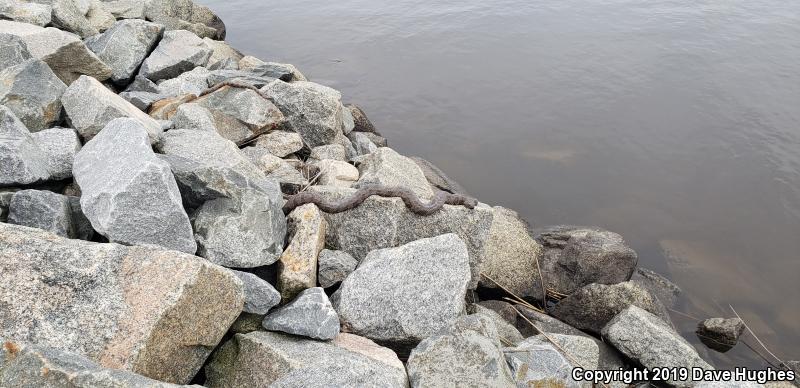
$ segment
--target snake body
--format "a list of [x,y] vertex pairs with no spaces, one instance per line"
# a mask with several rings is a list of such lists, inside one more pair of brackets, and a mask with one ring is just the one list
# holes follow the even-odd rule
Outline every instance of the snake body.
[[454,205],[461,205],[472,210],[478,203],[476,199],[458,194],[453,194],[442,191],[438,191],[432,199],[426,203],[419,199],[413,191],[403,187],[375,186],[368,186],[358,190],[349,197],[338,201],[328,199],[319,192],[304,192],[290,196],[283,207],[284,214],[288,214],[294,209],[305,204],[312,203],[327,213],[338,213],[353,209],[359,206],[368,198],[374,195],[384,197],[399,197],[411,212],[423,216],[430,215],[440,210],[445,204]]

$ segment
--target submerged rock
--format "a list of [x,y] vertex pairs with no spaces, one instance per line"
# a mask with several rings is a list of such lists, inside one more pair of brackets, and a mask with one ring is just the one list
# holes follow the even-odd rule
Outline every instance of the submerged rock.
[[563,294],[570,294],[579,288],[591,283],[612,284],[628,281],[635,270],[638,260],[636,252],[627,245],[620,235],[602,229],[566,226],[557,226],[540,230],[535,239],[545,248],[543,254],[540,258],[541,271],[547,275],[545,279],[547,288]]
[[207,64],[213,50],[205,44],[201,38],[191,32],[183,30],[164,31],[163,37],[153,52],[143,61],[139,74],[153,81],[174,78],[185,72]]
[[724,318],[710,318],[699,323],[696,332],[699,339],[707,346],[712,349],[722,353],[726,352],[735,346],[738,342],[738,340],[745,328],[744,322],[738,318],[722,319]]
[[206,368],[207,386],[211,388],[232,387],[295,387],[299,386],[314,387],[408,387],[408,380],[402,364],[390,350],[378,346],[366,340],[342,333],[333,341],[327,342],[312,340],[280,333],[257,331],[246,334],[237,334],[220,348]]
[[272,311],[265,317],[262,324],[265,329],[272,331],[279,331],[291,334],[322,340],[331,340],[339,334],[340,328],[339,319],[323,289],[319,287],[313,287],[300,292],[295,299],[287,304]]
[[342,283],[334,300],[334,305],[347,331],[384,343],[395,345],[399,347],[414,346],[420,341],[453,324],[465,309],[465,296],[470,276],[467,246],[456,234],[446,234],[441,236],[415,241],[396,248],[388,248],[371,251]]
[[164,30],[162,25],[136,19],[118,21],[104,33],[88,38],[85,42],[88,48],[94,52],[100,59],[111,67],[112,71],[111,80],[116,84],[125,86],[129,84],[135,73],[159,40]]
[[146,131],[151,143],[156,141],[163,132],[160,124],[134,106],[105,87],[96,79],[86,76],[82,76],[66,89],[61,100],[68,116],[69,121],[85,141],[91,140],[102,129],[113,120],[119,118],[127,118],[135,122]]
[[121,118],[111,122],[80,150],[75,159],[73,171],[76,180],[82,191],[81,206],[95,229],[111,241],[130,245],[151,244],[192,254],[197,250],[188,216],[183,208],[178,187],[168,164],[155,156],[152,150],[146,129],[140,122],[129,118]]
[[39,344],[73,352],[89,358],[104,367],[131,371],[162,381],[185,384],[189,382],[240,312],[244,301],[241,282],[229,271],[191,255],[141,246],[128,247],[115,244],[101,244],[61,238],[42,230],[0,223],[0,295],[4,296],[4,314],[0,314],[0,337]]
[[0,70],[0,103],[11,109],[30,131],[38,131],[52,126],[62,119],[62,110],[61,97],[67,86],[55,75],[47,64],[40,60],[32,59],[13,66]]
[[78,36],[52,27],[44,28],[28,24],[9,21],[0,21],[0,32],[16,36],[23,41],[32,57],[44,61],[65,84],[69,85],[82,75],[88,75],[100,81],[108,79],[112,74],[112,69],[88,49]]
[[412,351],[407,364],[409,379],[412,387],[446,387],[463,386],[486,387],[516,387],[513,378],[502,351],[497,330],[491,320],[481,315],[470,315],[459,318],[451,327],[425,339]]

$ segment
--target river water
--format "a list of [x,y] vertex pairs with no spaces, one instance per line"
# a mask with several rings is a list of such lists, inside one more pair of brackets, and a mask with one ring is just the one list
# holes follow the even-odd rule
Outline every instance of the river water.
[[[266,60],[293,63],[311,79],[343,91],[346,102],[359,103],[397,151],[430,159],[484,202],[516,209],[534,226],[563,223],[601,226],[622,234],[640,254],[640,263],[674,280],[685,292],[679,310],[695,317],[731,316],[730,303],[776,355],[790,359],[800,358],[800,108],[800,2],[783,0],[716,1],[678,0],[337,0],[200,0],[221,15],[228,27],[228,41],[244,52]],[[711,355],[719,365],[760,365],[753,352],[741,345],[724,356]],[[689,334],[696,321],[676,313],[672,320]]]

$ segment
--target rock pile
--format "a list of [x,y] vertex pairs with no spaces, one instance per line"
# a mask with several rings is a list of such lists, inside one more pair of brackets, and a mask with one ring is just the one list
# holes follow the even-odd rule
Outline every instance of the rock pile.
[[[311,202],[283,215],[285,197],[306,190],[331,199],[344,199],[360,188],[376,185],[404,187],[425,202],[441,190],[464,195],[464,189],[427,160],[404,156],[390,147],[360,107],[342,104],[342,93],[308,80],[296,67],[247,56],[225,43],[225,24],[208,9],[189,0],[32,0],[0,1],[0,330],[0,386],[155,387],[201,384],[211,387],[276,386],[442,387],[457,386],[590,386],[571,377],[571,368],[688,367],[712,368],[673,328],[665,308],[673,306],[678,289],[667,280],[637,267],[637,254],[615,233],[595,228],[560,226],[533,231],[513,210],[481,204],[473,208],[448,204],[432,215],[415,214],[400,198],[371,196],[360,205],[338,213],[326,213]],[[702,324],[697,334],[729,347],[742,330],[733,322],[711,321]],[[514,306],[501,299],[512,294],[522,299]],[[685,381],[670,381],[671,386],[692,385]],[[548,306],[548,314],[533,307]]]

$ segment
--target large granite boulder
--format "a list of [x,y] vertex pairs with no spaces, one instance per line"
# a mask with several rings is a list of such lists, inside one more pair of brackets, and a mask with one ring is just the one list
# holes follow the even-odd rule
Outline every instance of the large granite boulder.
[[33,24],[41,27],[48,25],[51,21],[52,7],[46,4],[39,4],[31,2],[16,0],[2,0],[0,3],[0,18],[4,20],[12,20],[18,22]]
[[295,299],[283,306],[273,310],[265,317],[262,324],[265,329],[272,331],[280,331],[290,334],[322,340],[331,340],[339,334],[340,330],[339,319],[323,289],[319,287],[313,287],[300,292]]
[[620,235],[602,229],[566,226],[556,226],[537,231],[536,240],[545,248],[540,259],[541,271],[546,274],[545,279],[547,288],[562,294],[570,294],[579,288],[591,283],[612,284],[628,281],[635,270],[638,260],[636,252],[627,245]]
[[631,282],[624,282],[613,285],[607,285],[594,283],[581,288],[561,301],[554,307],[550,309],[550,313],[555,317],[577,328],[595,333],[599,333],[610,320],[620,312],[632,305],[637,306],[662,317],[665,321],[669,322],[669,317],[663,305],[645,289]]
[[370,154],[360,161],[359,166],[360,178],[353,187],[359,188],[377,185],[407,188],[412,191],[423,201],[431,198],[434,193],[422,171],[412,160],[387,147],[383,147]]
[[156,44],[164,31],[164,26],[142,20],[133,19],[116,21],[113,26],[103,33],[86,39],[85,44],[92,51],[104,62],[111,67],[112,71],[111,79],[115,84],[123,86],[128,85],[142,63]]
[[[636,306],[630,306],[615,316],[602,330],[603,338],[626,356],[642,366],[649,369],[666,367],[671,368],[700,368],[706,370],[714,369],[710,364],[701,359],[696,350],[672,328],[658,317]],[[678,387],[690,387],[694,385],[691,381],[666,380],[667,384]]]
[[101,0],[103,8],[110,12],[116,19],[145,19],[144,8],[146,1],[136,0]]
[[151,143],[156,141],[163,131],[159,123],[137,108],[105,87],[97,80],[88,76],[82,76],[70,85],[64,93],[61,100],[68,117],[69,121],[85,141],[91,140],[97,133],[113,120],[119,118],[128,118],[136,122],[146,131]]
[[293,210],[287,217],[288,245],[282,254],[278,263],[278,286],[284,302],[291,300],[302,291],[317,286],[317,267],[318,255],[324,246],[327,224],[320,210],[313,204],[306,204]]
[[515,383],[503,352],[499,349],[502,345],[496,328],[491,320],[481,315],[470,315],[459,318],[451,327],[425,339],[411,352],[407,364],[409,379],[412,387],[451,387],[458,386],[481,387],[516,387]]
[[[512,210],[497,206],[492,209],[493,219],[489,234],[483,248],[483,261],[481,265],[481,272],[520,297],[540,300],[544,298],[538,261],[543,248],[530,236],[527,223],[519,217],[517,213]],[[491,288],[498,288],[497,284],[485,277],[481,277],[480,286]]]
[[81,149],[74,159],[73,174],[82,191],[81,206],[96,231],[107,237],[110,241],[133,245],[150,244],[193,254],[197,249],[189,219],[182,205],[180,193],[168,163],[156,157],[152,150],[146,129],[140,122],[129,118],[120,118],[111,122]]
[[51,20],[52,25],[61,29],[75,34],[84,39],[97,34],[99,31],[85,18],[90,6],[89,1],[61,0],[33,0],[33,2],[47,4],[52,7]]
[[62,119],[62,110],[61,97],[67,87],[52,71],[48,65],[40,60],[32,59],[14,66],[8,67],[0,71],[0,103],[11,109],[22,122],[26,125],[28,129],[35,132],[52,126]]
[[244,288],[245,303],[243,308],[243,312],[253,314],[266,314],[272,308],[280,303],[280,294],[271,284],[252,273],[230,270],[243,282]]
[[30,134],[34,141],[46,157],[48,170],[50,173],[50,178],[57,180],[66,179],[72,177],[72,168],[75,154],[81,149],[81,142],[75,130],[70,128],[53,127]]
[[188,384],[240,312],[244,301],[241,282],[229,271],[191,255],[148,247],[92,243],[79,240],[68,240],[41,230],[0,223],[0,302],[4,306],[0,315],[0,336],[74,352],[87,357],[105,367],[132,371],[154,379],[176,383]]
[[203,40],[191,32],[183,30],[164,31],[163,37],[156,48],[144,61],[141,66],[140,74],[153,81],[174,78],[185,72],[207,64],[212,52],[211,48],[207,46]]
[[77,354],[62,350],[39,345],[34,345],[10,340],[2,343],[0,347],[0,386],[7,387],[60,387],[83,388],[110,387],[133,388],[177,388],[181,386],[155,380],[127,371],[105,368],[101,366],[96,362]]
[[166,26],[168,30],[186,30],[204,38],[208,37],[219,40],[224,40],[226,33],[226,29],[223,21],[207,7],[197,4],[190,0],[148,0],[143,2],[143,8],[144,18]]
[[225,86],[194,101],[197,104],[209,110],[212,114],[216,128],[221,136],[240,145],[266,132],[279,127],[285,123],[284,115],[271,102],[252,90],[248,89]]
[[42,190],[22,190],[14,193],[9,205],[8,223],[42,229],[60,236],[70,238],[78,238],[85,237],[84,230],[88,221],[82,213],[79,206],[75,210],[72,198],[64,195]]
[[451,325],[465,310],[465,297],[470,277],[467,246],[457,235],[451,233],[431,238],[423,239],[394,248],[377,249],[369,253],[361,262],[355,271],[343,281],[333,301],[343,325],[348,331],[398,348],[413,347],[420,341]]
[[408,381],[405,370],[395,354],[389,350],[378,346],[365,339],[342,333],[333,341],[317,341],[275,332],[256,331],[246,334],[237,334],[216,352],[205,370],[207,378],[206,385],[211,388],[236,387],[375,387],[408,387]]
[[0,171],[0,186],[25,185],[48,180],[51,176],[48,166],[48,156],[38,145],[28,130],[10,109],[0,104],[0,163],[3,167]]
[[0,34],[4,33],[16,36],[23,41],[32,57],[44,61],[67,86],[82,75],[87,75],[102,81],[108,79],[112,74],[111,68],[90,51],[78,36],[52,27],[44,28],[29,24],[10,21],[0,21]]
[[333,89],[314,83],[303,81],[289,83],[278,80],[263,87],[261,91],[267,94],[273,102],[287,118],[289,128],[301,135],[306,146],[313,147],[332,143],[337,134],[341,132],[343,106],[341,102],[341,94]]
[[[408,210],[401,199],[372,196],[354,209],[334,214],[325,214],[329,226],[325,245],[331,249],[346,251],[359,260],[363,259],[369,251],[374,249],[394,247],[420,239],[437,236],[448,233],[455,233],[467,244],[471,273],[470,288],[475,288],[480,278],[480,264],[483,259],[483,249],[492,221],[493,214],[490,208],[482,204],[472,210],[462,206],[444,205],[440,211],[428,216],[420,216]],[[355,189],[324,186],[310,186],[309,191],[316,192],[331,200],[340,200],[351,196]]]

